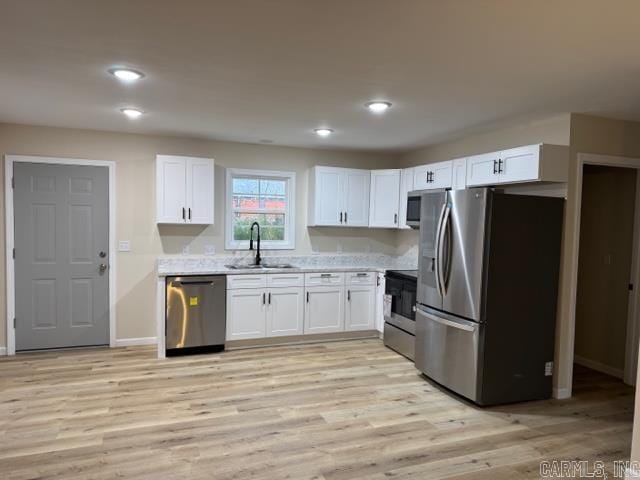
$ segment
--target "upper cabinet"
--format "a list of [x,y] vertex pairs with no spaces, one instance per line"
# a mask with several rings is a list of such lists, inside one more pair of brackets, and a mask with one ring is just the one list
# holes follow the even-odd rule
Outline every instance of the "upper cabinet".
[[168,224],[214,224],[214,160],[209,158],[190,157],[167,155],[156,155],[156,211],[157,223]]
[[414,190],[435,189],[440,189],[451,188],[452,184],[453,168],[453,161],[445,161],[419,166],[414,168]]
[[400,195],[401,173],[401,169],[392,169],[388,170],[375,170],[371,171],[371,189],[370,202],[369,227],[390,228],[397,228],[399,224],[400,211],[399,206]]
[[369,213],[370,170],[365,170],[318,166],[311,169],[309,179],[309,199],[308,226],[345,226],[360,227],[368,225]]
[[467,186],[474,186],[529,182],[566,182],[568,178],[568,148],[562,146],[543,144],[536,144],[485,154],[467,157],[467,173],[466,182]]

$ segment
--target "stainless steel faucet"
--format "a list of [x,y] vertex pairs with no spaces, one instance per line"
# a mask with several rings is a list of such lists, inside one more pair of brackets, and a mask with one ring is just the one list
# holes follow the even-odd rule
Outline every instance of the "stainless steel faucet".
[[253,250],[253,235],[254,227],[257,227],[257,249],[255,257],[255,265],[260,265],[261,261],[260,250],[260,226],[258,222],[253,222],[250,231],[250,235],[249,250]]

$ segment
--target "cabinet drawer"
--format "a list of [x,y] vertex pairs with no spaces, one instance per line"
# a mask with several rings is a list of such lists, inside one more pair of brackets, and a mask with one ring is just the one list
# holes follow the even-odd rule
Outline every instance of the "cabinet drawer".
[[346,276],[346,285],[375,285],[376,281],[376,272],[349,272],[345,274]]
[[300,287],[304,286],[304,274],[286,273],[282,273],[278,274],[267,274],[267,287]]
[[344,273],[327,272],[325,273],[311,273],[305,274],[305,285],[308,286],[335,285],[344,285]]
[[227,289],[252,288],[265,288],[267,284],[267,274],[249,274],[247,275],[227,275]]

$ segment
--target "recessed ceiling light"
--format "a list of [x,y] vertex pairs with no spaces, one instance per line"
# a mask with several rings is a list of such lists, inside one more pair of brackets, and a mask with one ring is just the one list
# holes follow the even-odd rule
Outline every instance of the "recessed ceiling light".
[[114,68],[107,70],[114,76],[122,81],[131,82],[138,80],[144,77],[144,75],[142,72],[131,69],[125,68]]
[[334,132],[334,130],[329,128],[318,128],[314,129],[314,131],[316,134],[322,137],[326,137],[330,135]]
[[371,112],[376,113],[382,113],[384,112],[391,107],[392,104],[390,102],[382,101],[373,101],[365,104],[365,105]]
[[128,117],[132,119],[138,118],[139,117],[145,113],[141,110],[134,108],[122,108],[120,111]]

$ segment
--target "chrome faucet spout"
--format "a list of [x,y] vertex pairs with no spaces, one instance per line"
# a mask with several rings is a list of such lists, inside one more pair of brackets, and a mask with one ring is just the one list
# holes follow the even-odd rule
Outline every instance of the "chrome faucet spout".
[[253,235],[254,227],[257,227],[257,248],[255,258],[255,265],[260,265],[261,261],[260,248],[260,226],[258,222],[253,222],[250,231],[250,235],[249,250],[253,250]]

